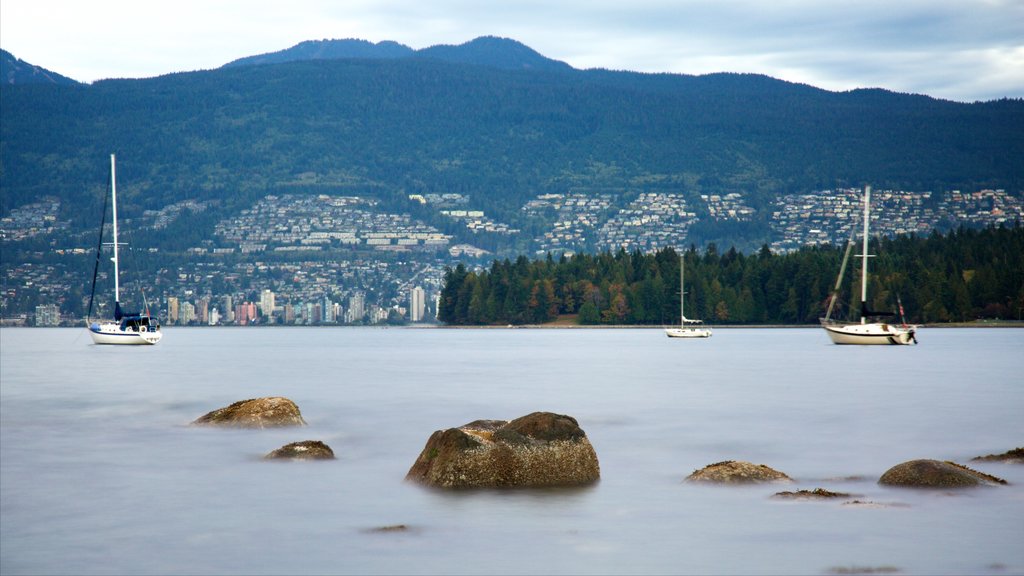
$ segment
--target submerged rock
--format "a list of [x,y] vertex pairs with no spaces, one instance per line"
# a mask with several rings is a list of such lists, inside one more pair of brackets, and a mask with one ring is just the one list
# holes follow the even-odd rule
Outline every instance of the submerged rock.
[[693,473],[684,480],[691,482],[701,482],[725,484],[744,484],[774,482],[790,482],[794,481],[787,475],[762,464],[754,464],[742,461],[725,461],[709,465]]
[[456,428],[434,431],[421,453],[407,474],[406,479],[432,486],[448,488],[507,487],[541,487],[583,485],[597,481],[600,475],[598,459],[587,437],[573,417],[546,412],[536,412],[508,422],[497,420],[478,420]]
[[279,397],[266,397],[240,401],[208,413],[192,422],[193,425],[201,425],[244,428],[261,428],[295,426],[302,426],[306,425],[296,404],[287,398]]
[[796,500],[815,499],[849,498],[852,494],[844,493],[834,492],[820,488],[812,490],[799,490],[794,492],[788,491],[779,492],[773,495],[774,498],[783,499],[792,499]]
[[322,441],[308,440],[288,444],[265,455],[265,459],[319,460],[326,460],[335,459],[335,455],[330,447]]
[[981,456],[973,458],[971,461],[991,462],[1002,462],[1020,464],[1024,464],[1024,447],[1019,447],[1002,454]]
[[953,462],[923,459],[901,463],[891,468],[880,477],[878,484],[892,486],[934,488],[957,488],[989,485],[1006,484],[1006,481]]

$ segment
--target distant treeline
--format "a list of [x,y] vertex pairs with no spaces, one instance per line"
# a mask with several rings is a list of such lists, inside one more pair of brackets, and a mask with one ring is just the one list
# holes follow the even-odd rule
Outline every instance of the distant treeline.
[[[843,257],[844,246],[807,247],[789,254],[773,254],[766,246],[751,256],[732,249],[720,254],[714,244],[702,253],[692,247],[681,255],[671,248],[648,254],[635,251],[530,260],[521,255],[517,260],[494,261],[491,268],[472,273],[462,265],[447,269],[439,309],[439,320],[452,325],[539,324],[551,322],[563,315],[577,315],[576,322],[587,325],[608,324],[668,325],[680,321],[680,261],[685,261],[686,316],[720,324],[812,324],[825,314]],[[872,240],[869,270],[869,309],[896,312],[898,301],[902,302],[907,322],[921,323],[969,321],[979,318],[1019,319],[1024,305],[1024,229],[1019,225],[981,230],[960,229],[945,235],[934,233],[930,237],[907,236]],[[845,317],[859,308],[859,260],[851,256],[834,317]],[[851,306],[851,293],[858,301]]]

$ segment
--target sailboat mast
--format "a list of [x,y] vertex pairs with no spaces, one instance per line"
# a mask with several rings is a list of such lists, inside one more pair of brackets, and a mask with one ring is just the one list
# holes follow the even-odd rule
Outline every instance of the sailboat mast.
[[684,278],[685,270],[685,256],[680,258],[680,265],[681,269],[680,280],[680,302],[681,320],[681,324],[685,323],[684,303],[685,301]]
[[[863,233],[862,258],[861,298],[862,310],[867,299],[868,261],[869,227],[870,197],[871,187],[866,185],[864,195],[864,212]],[[861,321],[862,325],[866,320],[862,314]]]
[[113,257],[112,259],[114,266],[115,302],[119,302],[118,242],[116,190],[116,178],[115,155],[111,153],[111,187],[112,209],[113,235]]

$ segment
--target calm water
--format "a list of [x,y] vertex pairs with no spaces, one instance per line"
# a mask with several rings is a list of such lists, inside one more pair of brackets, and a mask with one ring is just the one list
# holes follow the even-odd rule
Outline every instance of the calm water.
[[[972,464],[1013,484],[956,493],[882,488],[875,481],[889,466],[918,457],[959,461],[1024,445],[1024,329],[922,329],[917,347],[837,347],[818,329],[719,329],[709,341],[668,340],[660,330],[474,330],[341,328],[169,329],[156,348],[97,347],[78,329],[0,329],[0,573],[13,574],[620,574],[759,573],[818,574],[854,569],[897,569],[904,574],[1024,574],[1024,465]],[[587,489],[437,492],[402,481],[432,431],[480,419],[511,419],[540,409],[577,417],[598,453],[603,480]],[[310,426],[301,429],[240,431],[188,427],[189,421],[239,399],[283,395],[297,402]],[[799,480],[793,487],[720,488],[681,483],[691,471],[728,458],[767,464]],[[336,462],[262,462],[262,455],[291,441],[321,439],[336,451]],[[788,502],[770,498],[775,491],[819,487],[856,494],[858,499],[891,506],[859,507],[835,502]],[[402,533],[372,530],[400,523],[410,528]]]

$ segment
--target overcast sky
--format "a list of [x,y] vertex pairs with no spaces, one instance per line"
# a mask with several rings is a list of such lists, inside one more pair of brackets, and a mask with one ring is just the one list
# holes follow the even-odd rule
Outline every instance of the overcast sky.
[[105,78],[141,78],[176,72],[216,68],[237,58],[285,49],[305,40],[356,38],[372,41],[392,40],[416,49],[438,44],[460,44],[484,35],[512,38],[547,56],[577,67],[677,73],[750,72],[838,91],[871,86],[965,102],[1024,96],[1024,0],[331,0],[177,0],[171,3],[146,0],[3,0],[0,4],[0,46],[22,60],[86,83]]

